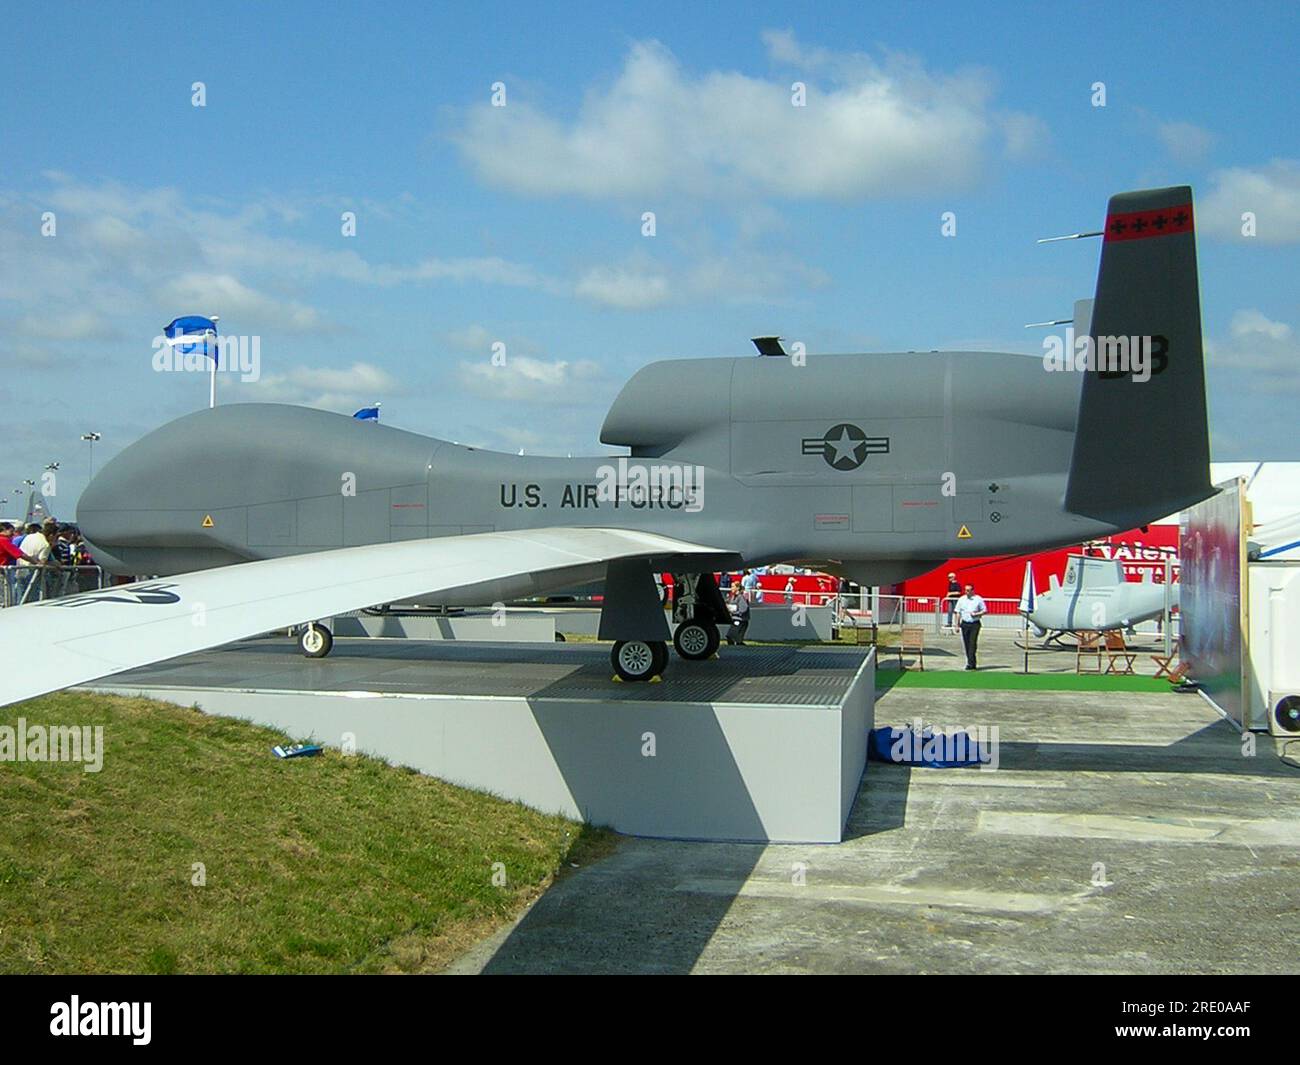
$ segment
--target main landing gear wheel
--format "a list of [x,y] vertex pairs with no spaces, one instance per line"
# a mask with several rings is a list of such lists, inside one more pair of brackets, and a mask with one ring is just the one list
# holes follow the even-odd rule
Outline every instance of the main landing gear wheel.
[[620,678],[627,682],[649,681],[652,677],[662,675],[667,665],[668,657],[666,643],[662,641],[628,640],[615,642],[611,652],[611,662],[615,671]]
[[311,658],[323,658],[329,654],[333,645],[333,637],[331,631],[325,626],[318,624],[310,624],[303,627],[299,634],[298,642],[302,654]]
[[716,625],[707,622],[689,621],[681,624],[676,628],[673,639],[674,646],[678,654],[684,659],[696,661],[709,659],[717,652],[720,642],[720,636]]

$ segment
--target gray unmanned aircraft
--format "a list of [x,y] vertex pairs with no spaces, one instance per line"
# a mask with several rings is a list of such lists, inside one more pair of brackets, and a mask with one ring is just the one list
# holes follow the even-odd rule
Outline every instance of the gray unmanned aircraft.
[[[1154,581],[1150,570],[1145,571],[1141,581],[1129,581],[1125,579],[1122,561],[1095,557],[1069,556],[1063,582],[1052,573],[1048,591],[1041,594],[1031,594],[1032,609],[1022,611],[1034,627],[1036,636],[1058,641],[1065,633],[1130,629],[1138,623],[1162,616],[1166,608],[1177,607],[1179,603],[1178,584],[1170,585],[1167,601],[1165,585]],[[1032,581],[1032,571],[1027,569],[1027,580]]]
[[[0,623],[21,636],[22,660],[0,680],[0,704],[264,632],[306,624],[304,650],[327,652],[330,635],[310,619],[410,598],[451,605],[484,604],[604,580],[600,637],[613,641],[612,666],[626,680],[645,680],[664,672],[670,631],[653,581],[656,571],[677,574],[687,589],[675,617],[677,650],[688,657],[709,657],[728,616],[712,572],[779,562],[815,564],[864,584],[892,583],[961,555],[1033,552],[1131,529],[1212,495],[1191,189],[1183,186],[1116,194],[1108,206],[1090,330],[1079,357],[1058,366],[1012,353],[962,352],[787,356],[775,341],[762,341],[758,357],[663,361],[643,367],[624,387],[605,419],[600,440],[629,449],[626,458],[542,458],[493,453],[316,410],[266,404],[234,405],[196,412],[164,426],[126,449],[100,471],[81,499],[77,519],[98,560],[125,574],[156,573],[159,579],[4,611]],[[1116,467],[1110,441],[1141,441],[1164,456],[1162,463]],[[1150,355],[1143,369],[1112,345],[1106,358],[1092,357],[1115,337]]]

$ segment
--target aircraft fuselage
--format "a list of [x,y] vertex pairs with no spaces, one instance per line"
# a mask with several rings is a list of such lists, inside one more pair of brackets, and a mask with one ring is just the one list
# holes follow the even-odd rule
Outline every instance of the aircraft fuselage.
[[110,461],[84,495],[77,516],[88,539],[114,566],[130,573],[171,574],[236,562],[395,540],[557,526],[632,528],[735,551],[751,565],[783,561],[823,562],[865,584],[891,583],[955,557],[1039,550],[1106,534],[1118,528],[1063,510],[1079,381],[1070,374],[1048,374],[1038,359],[991,353],[812,356],[803,367],[778,357],[655,363],[633,377],[610,411],[601,438],[631,454],[575,458],[520,456],[478,449],[311,409],[268,404],[233,405],[190,414],[152,433]]

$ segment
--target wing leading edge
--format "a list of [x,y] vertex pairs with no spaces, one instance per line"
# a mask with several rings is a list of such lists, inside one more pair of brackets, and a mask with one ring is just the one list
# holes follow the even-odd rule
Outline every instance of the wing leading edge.
[[468,590],[482,591],[485,603],[563,584],[602,578],[606,562],[623,559],[671,560],[685,556],[702,569],[732,560],[735,553],[629,529],[546,528],[537,530],[486,533],[355,547],[248,563],[126,585],[0,610],[0,644],[24,650],[0,672],[0,706],[313,619],[420,595]]

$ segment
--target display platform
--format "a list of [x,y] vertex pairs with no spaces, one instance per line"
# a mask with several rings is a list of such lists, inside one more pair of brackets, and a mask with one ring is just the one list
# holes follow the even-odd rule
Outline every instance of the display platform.
[[513,642],[556,643],[556,626],[552,616],[526,611],[505,611],[497,615],[488,609],[447,614],[394,612],[382,614],[355,612],[326,619],[325,623],[336,637],[342,637],[479,642],[498,642],[505,638]]
[[338,639],[329,658],[308,660],[283,638],[264,638],[132,671],[93,685],[95,690],[141,695],[276,727],[289,737],[367,753],[449,781],[630,834],[670,838],[769,842],[839,842],[865,767],[867,733],[874,721],[874,651],[808,647],[724,647],[719,659],[689,663],[674,656],[662,683],[626,684],[613,681],[608,644],[468,644]]

